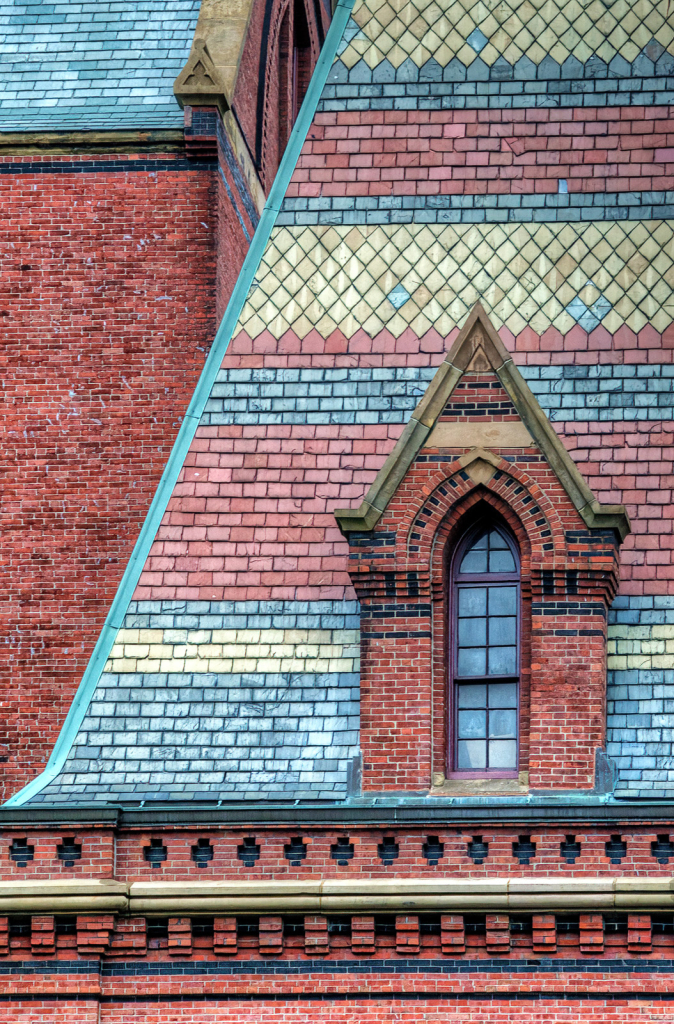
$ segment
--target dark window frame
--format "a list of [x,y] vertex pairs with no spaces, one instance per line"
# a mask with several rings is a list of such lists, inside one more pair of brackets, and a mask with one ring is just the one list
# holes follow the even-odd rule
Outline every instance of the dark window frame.
[[[522,602],[521,559],[518,545],[511,531],[500,519],[494,516],[486,516],[471,524],[459,538],[450,557],[448,569],[448,600],[447,703],[448,719],[447,726],[446,777],[457,779],[517,779],[519,772],[521,735],[522,637],[523,608]],[[492,586],[500,584],[514,585],[516,589],[516,665],[514,674],[500,675],[458,676],[458,596],[460,589],[475,586]],[[493,682],[514,682],[517,688],[516,717],[516,766],[512,769],[466,769],[458,767],[458,696],[460,684],[466,682],[485,683]],[[508,573],[463,573],[459,571],[464,556],[480,535],[492,529],[496,530],[505,541],[515,560],[515,571]]]

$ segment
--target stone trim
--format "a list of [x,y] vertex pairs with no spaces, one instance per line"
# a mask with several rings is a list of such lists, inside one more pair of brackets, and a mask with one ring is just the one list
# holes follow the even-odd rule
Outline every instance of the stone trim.
[[[82,153],[106,153],[175,152],[185,155],[184,133],[182,129],[152,130],[119,130],[75,131],[0,131],[0,156],[28,156],[48,153],[52,155],[68,155]],[[21,173],[26,173],[23,167]]]
[[547,459],[588,528],[614,529],[622,541],[630,530],[629,521],[624,506],[601,505],[590,490],[508,353],[480,303],[476,303],[459,335],[416,409],[392,452],[358,508],[335,510],[335,517],[343,533],[372,530],[428,437],[451,394],[469,365],[475,369],[493,369],[506,390],[523,422]]
[[[231,107],[239,55],[244,42],[247,19],[208,18],[212,4],[205,0],[201,6],[195,37],[187,63],[174,82],[173,92],[180,106],[217,106],[222,116]],[[211,56],[206,37],[202,35],[206,30],[216,59]]]
[[571,912],[581,910],[672,909],[672,876],[596,876],[568,878],[542,878],[533,876],[516,878],[458,879],[431,880],[410,878],[349,880],[327,880],[319,878],[305,881],[215,882],[118,882],[112,879],[99,880],[0,882],[0,913],[59,913],[115,911],[136,914],[196,914],[282,912],[309,913],[454,911],[513,910],[555,910]]

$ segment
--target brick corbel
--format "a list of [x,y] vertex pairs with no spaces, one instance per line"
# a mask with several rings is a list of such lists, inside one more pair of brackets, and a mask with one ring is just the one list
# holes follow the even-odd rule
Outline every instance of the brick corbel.
[[108,951],[114,927],[114,914],[103,914],[93,915],[78,915],[76,924],[77,950],[80,955],[101,955]]

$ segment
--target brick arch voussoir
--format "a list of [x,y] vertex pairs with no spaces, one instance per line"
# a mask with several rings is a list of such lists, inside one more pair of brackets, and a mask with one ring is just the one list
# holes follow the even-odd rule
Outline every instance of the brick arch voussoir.
[[436,536],[445,522],[453,521],[452,509],[466,506],[466,511],[479,500],[485,500],[494,506],[509,524],[518,540],[523,556],[526,550],[534,553],[539,561],[553,564],[557,557],[565,558],[565,531],[559,515],[553,503],[530,475],[502,459],[493,478],[485,484],[473,482],[457,460],[438,469],[420,492],[417,499],[409,501],[397,531],[398,563],[405,562],[409,568],[427,569],[436,543]]
[[310,40],[311,48],[312,65],[315,66],[321,51],[322,44],[317,17],[317,13],[315,5],[303,0]]
[[456,496],[465,492],[464,482],[472,484],[467,475],[463,473],[459,457],[453,460],[448,459],[447,463],[441,465],[431,473],[419,489],[405,494],[404,499],[404,507],[397,529],[398,543],[407,548],[409,535],[417,518],[429,501],[438,496],[436,492],[451,481],[453,492]]
[[262,110],[262,137],[261,164],[263,174],[267,175],[269,158],[269,145],[268,134],[270,121],[274,113],[271,109],[271,94],[272,90],[271,69],[277,69],[277,54],[279,42],[280,30],[284,17],[290,5],[291,0],[275,0],[272,9],[270,20],[270,31],[267,46],[267,54],[262,56],[267,65],[267,72],[265,76],[264,91]]
[[478,508],[486,506],[500,517],[510,529],[518,544],[520,555],[520,567],[523,580],[530,579],[532,559],[542,560],[544,555],[543,544],[551,538],[540,536],[546,532],[543,525],[532,533],[518,513],[508,501],[483,484],[478,484],[450,507],[433,534],[426,564],[430,566],[431,583],[434,589],[443,584],[446,572],[446,552],[451,550],[467,527]]

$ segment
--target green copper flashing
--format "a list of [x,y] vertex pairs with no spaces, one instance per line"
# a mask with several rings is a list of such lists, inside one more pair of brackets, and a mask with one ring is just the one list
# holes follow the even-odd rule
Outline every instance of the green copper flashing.
[[11,797],[3,806],[10,807],[22,806],[47,786],[62,770],[92,698],[135,589],[200,421],[204,409],[277,217],[353,6],[354,0],[339,0],[334,10],[333,19],[297,119],[248,252],[166,466],[102,630],[46,767],[40,775]]

